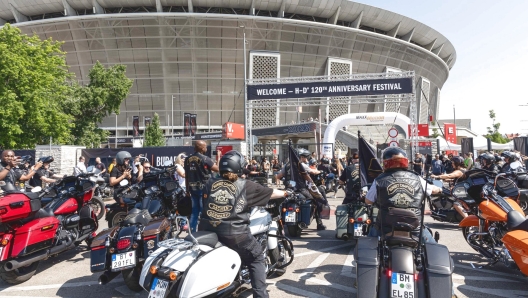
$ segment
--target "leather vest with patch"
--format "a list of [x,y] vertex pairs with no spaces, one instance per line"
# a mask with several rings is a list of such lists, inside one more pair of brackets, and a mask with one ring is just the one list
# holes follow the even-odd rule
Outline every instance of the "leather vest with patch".
[[350,165],[345,169],[346,173],[346,198],[356,198],[359,196],[359,192],[361,188],[361,184],[359,172],[359,168],[358,170],[355,165]]
[[221,178],[212,178],[206,184],[203,199],[203,208],[201,216],[199,230],[205,230],[212,231],[221,236],[240,234],[244,234],[249,232],[249,208],[246,197],[246,180],[240,179],[234,182]]
[[[393,170],[384,172],[376,178],[376,186],[377,196],[376,201],[380,209],[378,215],[377,223],[383,223],[385,218],[388,213],[389,208],[397,208],[410,209],[420,217],[421,213],[421,209],[424,192],[419,176],[413,172],[405,170]],[[392,228],[383,224],[383,233],[387,233],[391,231]]]
[[211,174],[211,170],[206,166],[205,162],[207,158],[206,156],[198,152],[195,152],[185,160],[185,174],[190,188],[195,191],[203,189],[203,186],[208,179],[210,178]]

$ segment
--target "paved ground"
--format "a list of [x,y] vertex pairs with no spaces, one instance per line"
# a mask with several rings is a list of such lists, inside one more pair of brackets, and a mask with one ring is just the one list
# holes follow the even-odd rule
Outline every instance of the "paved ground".
[[[270,297],[355,297],[354,280],[354,270],[352,266],[354,241],[345,242],[334,238],[335,219],[333,215],[326,223],[329,229],[325,231],[317,232],[314,224],[302,234],[301,238],[294,241],[295,251],[295,260],[282,277],[268,279]],[[97,284],[97,280],[100,274],[92,274],[89,269],[90,254],[85,247],[80,247],[59,256],[42,262],[36,275],[29,281],[21,285],[13,286],[0,282],[0,297],[52,297],[56,296],[81,298],[86,297],[148,297],[146,292],[137,294],[128,290],[120,276],[104,287]],[[456,264],[454,280],[458,297],[528,297],[528,279],[500,264],[495,266],[478,269],[479,266],[486,264],[485,260],[475,253],[465,242],[457,225],[438,223],[428,219],[431,229],[440,231],[441,237],[440,242],[448,246]],[[341,189],[338,194],[339,199],[329,199],[333,209],[340,204],[343,194]],[[101,228],[106,227],[106,222],[101,221]],[[243,293],[243,297],[251,297],[250,293]]]

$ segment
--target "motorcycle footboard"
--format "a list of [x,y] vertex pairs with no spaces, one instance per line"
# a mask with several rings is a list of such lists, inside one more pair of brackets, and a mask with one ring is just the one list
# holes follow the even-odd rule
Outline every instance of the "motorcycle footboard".
[[446,297],[444,298],[452,297],[452,290],[453,286],[452,279],[452,274],[454,269],[454,265],[448,249],[446,246],[439,244],[429,243],[425,244],[426,262],[426,276],[428,287],[429,298],[435,298]]
[[286,250],[289,252],[290,256],[290,260],[286,263],[280,266],[275,267],[275,269],[282,269],[288,266],[293,262],[294,258],[294,251],[293,244],[290,239],[284,236],[281,236],[272,234],[268,234],[268,237],[275,237],[281,240],[287,241],[289,244],[290,249]]
[[357,297],[364,298],[377,298],[377,284],[380,264],[378,254],[378,239],[374,237],[364,237],[358,239],[355,250],[357,287]]

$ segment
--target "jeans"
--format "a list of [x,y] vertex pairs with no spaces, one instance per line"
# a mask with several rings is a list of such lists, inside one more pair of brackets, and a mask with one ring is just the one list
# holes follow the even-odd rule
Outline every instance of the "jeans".
[[202,196],[203,192],[200,188],[200,190],[190,190],[191,197],[192,201],[192,212],[190,220],[190,224],[191,232],[195,232],[197,228],[198,222],[199,217],[203,207],[203,203]]
[[326,178],[325,183],[326,189],[329,190],[331,182],[335,177],[335,174],[331,173],[329,173]]

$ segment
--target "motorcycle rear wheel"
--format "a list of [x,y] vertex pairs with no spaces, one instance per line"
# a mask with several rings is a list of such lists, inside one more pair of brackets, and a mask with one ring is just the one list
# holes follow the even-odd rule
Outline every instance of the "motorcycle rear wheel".
[[105,211],[105,205],[101,197],[98,197],[94,196],[90,201],[89,203],[93,211],[96,216],[97,220],[99,220],[104,217]]
[[140,285],[139,283],[141,271],[141,267],[140,266],[136,266],[136,267],[129,269],[123,270],[122,273],[123,278],[128,288],[133,291],[138,292],[142,291],[143,289]]
[[121,221],[123,221],[127,214],[126,212],[122,211],[115,213],[112,217],[108,219],[108,224],[109,228],[111,228],[119,225]]
[[291,237],[301,237],[301,233],[302,229],[296,225],[289,225],[285,227],[287,227],[288,233]]
[[519,206],[520,204],[521,209],[525,212],[525,215],[528,211],[528,201],[522,200],[521,199]]
[[22,283],[28,281],[35,273],[38,268],[40,261],[37,261],[31,264],[14,270],[8,271],[5,270],[3,264],[0,267],[0,278],[6,282],[10,284],[14,284],[14,285]]

